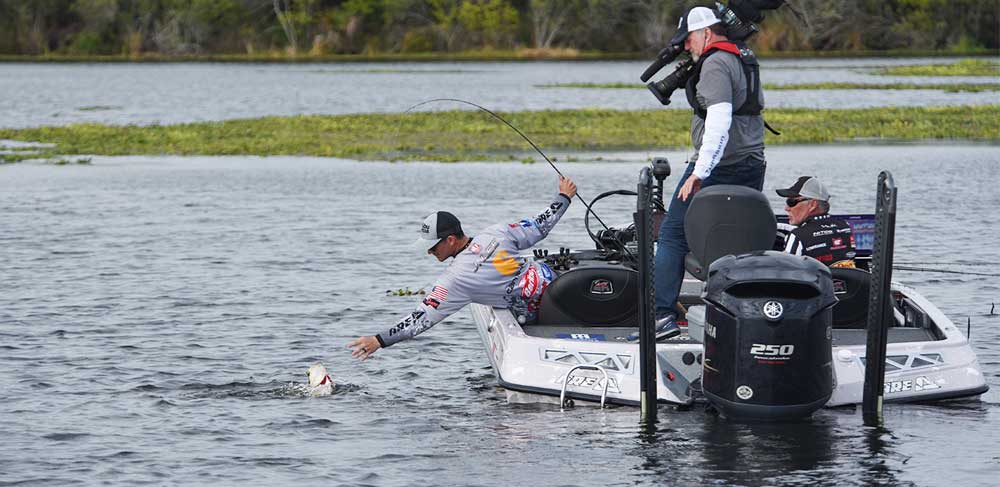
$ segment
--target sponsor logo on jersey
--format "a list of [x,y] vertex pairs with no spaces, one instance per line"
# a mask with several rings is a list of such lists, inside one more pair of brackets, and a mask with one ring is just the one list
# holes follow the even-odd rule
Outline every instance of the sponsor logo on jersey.
[[516,273],[519,268],[519,264],[516,259],[510,256],[507,251],[502,249],[498,250],[492,260],[492,263],[495,269],[502,275],[508,276]]
[[469,251],[472,253],[476,254],[480,253],[481,249],[480,245],[478,243],[474,243],[469,247]]
[[541,270],[541,274],[543,278],[547,281],[552,281],[553,277],[551,269],[545,264],[539,264],[538,266]]
[[423,300],[423,304],[432,308],[436,309],[440,306],[440,301],[430,297],[428,297]]
[[521,297],[526,298],[533,296],[538,287],[538,275],[537,270],[533,267],[529,267],[524,273],[521,278],[519,284],[521,291]]
[[413,312],[389,330],[388,334],[390,337],[401,332],[406,328],[412,325],[422,318],[426,312],[418,310]]
[[534,219],[535,224],[541,225],[553,217],[555,213],[551,209],[546,209]]

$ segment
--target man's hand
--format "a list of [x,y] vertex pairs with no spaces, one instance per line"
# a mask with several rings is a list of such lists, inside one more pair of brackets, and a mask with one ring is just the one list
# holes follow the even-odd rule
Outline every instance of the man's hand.
[[576,185],[571,179],[560,176],[559,188],[559,192],[568,196],[571,200],[576,195],[577,189]]
[[678,200],[687,201],[688,197],[693,195],[701,188],[702,180],[693,174],[685,181],[678,194]]
[[381,347],[378,340],[375,336],[362,336],[347,345],[347,348],[353,348],[352,353],[352,357],[365,360],[373,353]]

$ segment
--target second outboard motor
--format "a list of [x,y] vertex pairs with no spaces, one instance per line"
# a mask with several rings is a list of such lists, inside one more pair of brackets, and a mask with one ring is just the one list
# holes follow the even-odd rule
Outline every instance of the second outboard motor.
[[703,388],[706,397],[724,416],[734,418],[780,420],[807,417],[827,403],[834,389],[834,374],[832,360],[832,307],[836,302],[829,268],[814,259],[773,251],[760,251],[754,253],[720,258],[710,266],[705,299],[707,303],[704,337]]

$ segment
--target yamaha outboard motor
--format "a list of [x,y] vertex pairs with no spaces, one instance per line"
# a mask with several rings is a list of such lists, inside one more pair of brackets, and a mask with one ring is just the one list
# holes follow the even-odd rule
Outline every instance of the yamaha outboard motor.
[[705,396],[724,416],[734,418],[780,420],[807,417],[828,402],[834,387],[831,345],[832,333],[832,307],[836,302],[829,268],[814,259],[773,251],[760,251],[755,253],[719,258],[709,268],[705,299],[707,303],[704,337],[705,346],[702,383]]

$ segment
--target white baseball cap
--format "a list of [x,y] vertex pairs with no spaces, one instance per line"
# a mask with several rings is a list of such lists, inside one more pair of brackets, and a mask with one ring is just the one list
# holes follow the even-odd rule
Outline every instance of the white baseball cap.
[[429,215],[423,220],[418,237],[413,245],[420,250],[425,252],[450,235],[454,235],[462,233],[461,225],[458,219],[451,213],[444,211],[439,211]]
[[710,26],[719,23],[720,19],[716,15],[713,10],[707,7],[699,6],[691,9],[687,16],[687,28],[688,32],[702,29]]
[[802,176],[791,187],[783,189],[776,190],[776,193],[780,196],[788,198],[800,197],[824,201],[829,201],[830,195],[827,189],[816,177],[808,176]]
[[677,30],[669,43],[676,45],[682,44],[685,40],[689,32],[705,28],[720,22],[714,11],[707,7],[700,6],[692,8],[686,16],[682,16],[679,20]]

